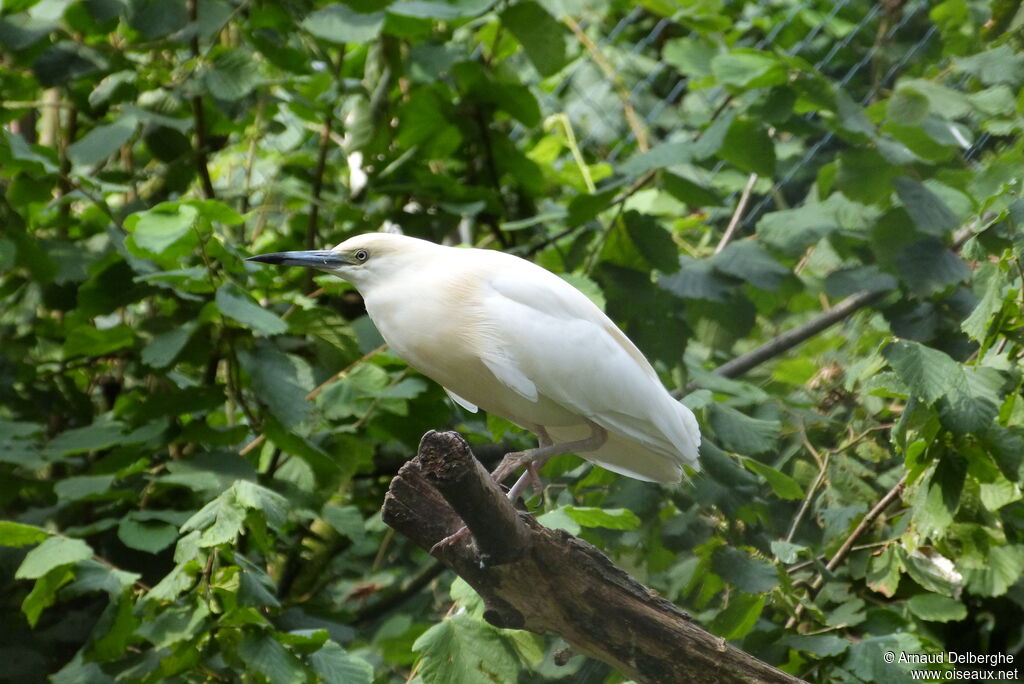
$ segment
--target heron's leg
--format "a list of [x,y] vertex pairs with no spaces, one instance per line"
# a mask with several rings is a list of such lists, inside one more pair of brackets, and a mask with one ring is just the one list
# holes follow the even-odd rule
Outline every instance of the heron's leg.
[[552,443],[551,438],[541,426],[536,429],[539,444],[537,448],[507,454],[492,475],[493,479],[500,484],[512,471],[525,464],[527,469],[508,493],[509,499],[514,501],[531,482],[539,483],[538,471],[553,456],[562,454],[591,451],[599,448],[607,441],[607,430],[587,419],[592,432],[587,438],[556,444]]
[[[507,497],[514,502],[519,494],[532,484],[535,493],[539,495],[542,493],[542,483],[539,475],[539,471],[546,463],[550,457],[541,457],[540,459],[531,461],[526,464],[526,469],[510,490]],[[539,426],[534,429],[538,437],[538,447],[547,447],[553,444],[553,442],[546,430],[542,427]]]

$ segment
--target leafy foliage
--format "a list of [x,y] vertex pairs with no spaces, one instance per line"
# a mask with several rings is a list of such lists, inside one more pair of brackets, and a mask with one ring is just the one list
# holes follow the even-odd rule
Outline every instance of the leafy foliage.
[[[901,681],[908,673],[882,652],[1020,652],[1024,636],[1024,404],[1022,400],[1024,209],[1020,186],[1024,48],[1018,4],[1000,0],[889,3],[741,2],[546,3],[525,1],[295,3],[162,0],[59,2],[20,0],[0,9],[2,132],[0,136],[0,503],[0,563],[5,569],[0,644],[11,678],[110,681],[208,680],[345,681],[617,681],[604,665],[578,656],[559,666],[559,641],[490,627],[473,592],[382,526],[377,511],[389,480],[429,428],[459,428],[486,454],[530,440],[500,418],[466,414],[386,349],[347,284],[306,273],[246,266],[249,254],[332,244],[351,234],[394,224],[411,234],[506,249],[564,275],[606,309],[646,354],[702,420],[702,471],[691,484],[661,486],[619,478],[567,455],[547,465],[541,521],[585,537],[711,630],[757,656],[813,681]],[[853,296],[860,298],[843,321],[735,379],[710,371]]]

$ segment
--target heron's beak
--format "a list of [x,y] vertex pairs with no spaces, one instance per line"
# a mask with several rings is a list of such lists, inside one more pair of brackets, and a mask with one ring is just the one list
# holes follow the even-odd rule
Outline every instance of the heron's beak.
[[250,257],[245,260],[282,266],[299,266],[323,269],[334,269],[351,263],[343,253],[327,250],[315,250],[311,251],[291,251],[265,254]]

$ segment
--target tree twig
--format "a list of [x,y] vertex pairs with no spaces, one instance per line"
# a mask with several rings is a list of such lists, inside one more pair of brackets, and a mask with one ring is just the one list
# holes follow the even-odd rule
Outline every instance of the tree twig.
[[[874,292],[864,291],[852,295],[827,311],[796,327],[783,333],[757,348],[717,367],[713,372],[728,378],[737,378],[753,368],[770,359],[780,355],[849,316],[856,311],[880,300],[888,294],[888,290]],[[687,384],[680,394],[686,394],[699,388],[699,383],[694,381]]]
[[[910,472],[905,472],[898,482],[889,490],[861,520],[826,565],[825,569],[830,573],[842,562],[853,547],[858,539],[865,531],[903,491]],[[788,619],[785,628],[792,629],[796,624],[804,611],[804,604],[800,603],[794,610],[794,614]],[[810,594],[814,594],[824,583],[824,574],[819,574],[811,585]]]
[[746,207],[748,203],[754,186],[758,178],[758,174],[751,173],[747,183],[740,197],[736,207],[725,232],[715,250],[714,254],[720,253],[730,242],[739,224]]
[[619,77],[616,70],[607,60],[601,52],[599,48],[586,34],[578,23],[569,16],[564,16],[563,21],[589,53],[594,61],[604,73],[611,82],[622,103],[624,112],[627,122],[641,152],[647,152],[649,148],[646,131],[637,116],[630,97],[630,93]]

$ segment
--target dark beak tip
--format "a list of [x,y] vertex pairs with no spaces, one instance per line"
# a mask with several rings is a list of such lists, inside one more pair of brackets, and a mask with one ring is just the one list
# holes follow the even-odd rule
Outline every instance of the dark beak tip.
[[257,255],[246,258],[247,262],[261,263],[273,265],[285,265],[288,255],[287,253],[270,253]]
[[282,266],[297,266],[322,269],[335,267],[345,263],[341,257],[331,250],[321,250],[317,251],[301,251],[270,253],[248,257],[246,261]]

